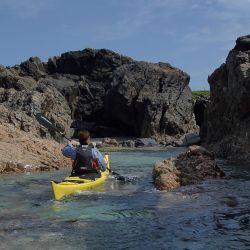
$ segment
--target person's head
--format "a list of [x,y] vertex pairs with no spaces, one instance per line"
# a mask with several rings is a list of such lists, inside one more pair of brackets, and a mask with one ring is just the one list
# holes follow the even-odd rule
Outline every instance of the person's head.
[[78,135],[79,141],[81,145],[86,145],[90,143],[90,135],[89,131],[85,130],[83,130],[79,132]]

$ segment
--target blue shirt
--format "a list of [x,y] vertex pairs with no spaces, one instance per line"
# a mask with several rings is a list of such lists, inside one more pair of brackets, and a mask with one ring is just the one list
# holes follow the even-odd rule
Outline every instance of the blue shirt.
[[[69,144],[63,148],[62,152],[65,157],[70,158],[73,160],[76,160],[76,149],[73,145]],[[92,155],[93,159],[97,160],[100,163],[102,170],[106,170],[106,163],[102,155],[98,149],[94,147],[92,149]]]

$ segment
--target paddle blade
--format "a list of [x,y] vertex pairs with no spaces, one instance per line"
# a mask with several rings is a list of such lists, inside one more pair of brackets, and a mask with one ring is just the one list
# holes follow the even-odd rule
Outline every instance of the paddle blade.
[[49,119],[42,114],[41,113],[37,113],[39,114],[36,114],[36,118],[39,123],[43,126],[49,129],[55,130],[60,133],[62,133]]
[[53,131],[56,131],[57,132],[62,136],[69,141],[71,141],[71,139],[70,139],[64,135],[62,131],[56,127],[57,126],[53,123],[46,117],[41,113],[37,113],[35,117],[36,117],[37,121],[43,126]]

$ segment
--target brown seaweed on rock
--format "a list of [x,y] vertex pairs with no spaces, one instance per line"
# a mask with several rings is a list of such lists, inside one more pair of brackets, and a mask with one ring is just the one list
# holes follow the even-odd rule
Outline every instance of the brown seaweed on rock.
[[226,174],[219,168],[216,162],[213,154],[202,147],[198,146],[190,146],[186,152],[180,155],[176,158],[172,158],[165,160],[156,162],[153,171],[153,178],[155,187],[160,190],[166,190],[170,191],[180,186],[198,183],[200,181],[204,180],[208,178],[213,178],[222,177]]

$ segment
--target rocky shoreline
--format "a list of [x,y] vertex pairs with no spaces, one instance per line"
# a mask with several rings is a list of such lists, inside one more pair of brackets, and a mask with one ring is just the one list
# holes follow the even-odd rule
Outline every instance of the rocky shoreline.
[[[169,147],[187,147],[191,145],[202,145],[213,152],[215,156],[250,163],[250,90],[249,86],[250,76],[250,35],[237,39],[235,48],[231,50],[225,62],[208,78],[211,89],[211,97],[196,97],[194,102],[188,85],[189,81],[189,75],[167,63],[154,63],[138,62],[128,57],[104,49],[100,50],[88,49],[80,51],[67,52],[58,57],[51,58],[45,63],[35,56],[15,67],[6,67],[0,66],[0,173],[6,173],[34,171],[44,171],[71,166],[71,161],[62,156],[60,150],[62,146],[60,137],[52,131],[43,128],[33,119],[36,113],[41,112],[48,116],[62,131],[68,131],[69,136],[75,136],[80,129],[90,129],[93,135],[98,137],[109,136],[95,141],[96,146],[103,151],[131,150],[156,148],[165,149]],[[220,175],[220,171],[217,166],[213,154],[200,147],[190,148],[186,153],[181,155],[176,159],[167,160],[156,164],[153,174],[156,188],[169,190],[176,187]],[[168,178],[171,183],[164,183]]]
[[[58,170],[62,168],[71,168],[72,164],[71,160],[66,158],[61,154],[61,150],[65,144],[56,142],[54,139],[43,139],[33,135],[32,133],[22,131],[9,124],[0,124],[0,151],[1,155],[0,164],[0,174],[7,174],[22,173],[42,171]],[[98,139],[93,139],[93,144],[98,147],[101,152],[127,151],[146,150],[165,150],[168,148],[163,145],[159,144],[154,140],[149,138],[124,139],[118,138],[103,138],[102,140]]]
[[186,153],[180,155],[175,159],[170,159],[158,162],[154,165],[153,176],[155,187],[161,190],[171,190],[183,185],[192,184],[208,178],[222,177],[225,174],[218,168],[214,156],[233,161],[240,162],[245,165],[249,165],[250,161],[250,87],[250,35],[237,38],[235,47],[230,51],[225,63],[224,63],[209,76],[208,81],[210,85],[210,98],[202,97],[197,97],[194,110],[197,125],[200,125],[200,133],[202,145],[207,148],[199,147],[190,147]]
[[[61,143],[61,137],[53,131],[43,128],[35,119],[36,113],[42,113],[46,116],[62,131],[70,137],[76,137],[78,130],[87,129],[91,131],[92,137],[113,137],[104,139],[97,145],[102,150],[121,150],[119,149],[159,146],[180,146],[184,145],[185,134],[197,132],[193,111],[193,104],[191,91],[188,85],[190,78],[188,74],[166,63],[156,63],[140,62],[106,49],[85,49],[80,51],[72,51],[50,58],[47,62],[43,62],[37,57],[32,57],[18,65],[11,67],[0,66],[0,121],[2,136],[0,141],[1,153],[1,173],[45,170],[55,169],[72,164],[60,154]],[[113,138],[122,136],[135,138],[118,141]],[[8,152],[13,149],[13,154]],[[57,142],[50,140],[54,138]]]
[[[207,148],[199,147],[190,147],[186,153],[180,155],[175,159],[170,159],[156,163],[153,172],[153,177],[156,188],[163,190],[171,190],[180,186],[189,184],[193,184],[208,178],[222,177],[225,174],[218,168],[214,156],[233,161],[240,162],[245,165],[249,165],[250,161],[250,87],[250,35],[237,38],[235,47],[230,51],[225,63],[224,63],[209,76],[208,81],[210,85],[210,99],[197,97],[194,109],[197,124],[200,128],[201,144]],[[211,152],[207,151],[208,148]]]
[[192,145],[197,145],[201,142],[198,133],[189,133],[177,138],[169,137],[168,140],[160,141],[155,140],[157,139],[151,138],[126,138],[122,137],[108,138],[95,138],[92,140],[95,146],[101,149],[104,148],[118,148],[116,149],[123,148],[130,148],[134,149],[136,148],[163,147],[161,148],[168,147],[184,147]]
[[54,140],[44,139],[39,138],[30,133],[25,132],[15,128],[13,125],[7,124],[0,124],[0,152],[1,156],[0,163],[0,174],[8,174],[41,171],[57,170],[61,168],[69,167],[72,164],[70,160],[62,156],[61,149],[63,145],[59,143]]
[[[43,171],[58,170],[62,168],[71,168],[72,162],[71,160],[64,157],[61,153],[61,149],[65,144],[57,142],[53,139],[43,139],[36,136],[32,133],[23,131],[10,124],[2,123],[0,126],[0,151],[1,155],[0,164],[0,174],[26,173],[29,172]],[[173,145],[165,145],[158,143],[153,138],[104,138],[100,140],[100,138],[93,138],[93,144],[102,152],[146,150],[166,150],[171,147],[182,146],[187,146],[186,142],[190,143],[195,142],[196,134],[194,138],[189,135],[190,138],[183,143],[179,138],[178,143],[173,141]]]

